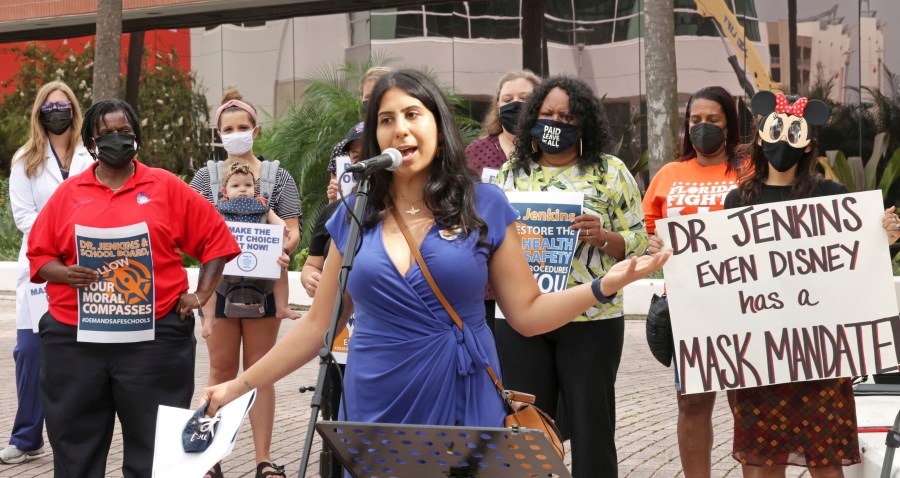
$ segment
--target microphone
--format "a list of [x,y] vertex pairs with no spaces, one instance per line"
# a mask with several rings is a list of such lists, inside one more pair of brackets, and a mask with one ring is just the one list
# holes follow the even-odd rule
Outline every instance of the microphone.
[[389,171],[393,171],[399,168],[402,164],[402,155],[396,148],[387,148],[379,155],[350,165],[345,168],[345,172],[356,173],[370,174],[375,171],[385,169]]

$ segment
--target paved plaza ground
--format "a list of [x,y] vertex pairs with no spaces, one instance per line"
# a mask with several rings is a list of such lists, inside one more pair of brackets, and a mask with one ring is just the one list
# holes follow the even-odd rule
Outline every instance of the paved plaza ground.
[[[617,383],[617,442],[620,477],[682,477],[675,432],[677,410],[672,383],[672,371],[658,364],[649,353],[644,340],[644,321],[630,319],[626,324],[625,346]],[[277,384],[277,405],[272,452],[273,459],[279,464],[286,465],[289,478],[297,475],[305,432],[309,421],[309,393],[302,394],[297,391],[300,386],[314,385],[318,368],[316,363],[302,368]],[[0,296],[0,440],[5,447],[16,406],[12,351],[15,341],[14,298],[9,294]],[[724,394],[720,394],[714,413],[715,440],[713,458],[713,477],[739,477],[740,469],[730,456],[731,446],[732,421]],[[224,462],[223,469],[227,478],[254,477],[255,469],[249,423],[245,423],[233,452]],[[52,476],[52,452],[48,447],[48,452],[39,458],[17,465],[0,465],[0,477],[30,478]],[[196,373],[197,396],[205,385],[208,371],[208,355],[203,340],[199,338]],[[107,476],[121,477],[122,451],[121,441],[117,430],[108,459]],[[317,439],[314,445],[314,454],[307,477],[318,476],[318,452],[321,442]],[[281,330],[282,335],[295,326],[292,321],[284,321]],[[796,467],[788,476],[809,476]]]

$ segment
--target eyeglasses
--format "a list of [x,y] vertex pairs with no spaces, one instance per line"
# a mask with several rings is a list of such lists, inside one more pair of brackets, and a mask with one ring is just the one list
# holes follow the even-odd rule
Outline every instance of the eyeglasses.
[[72,109],[72,101],[59,101],[57,102],[47,102],[43,103],[40,107],[40,111],[46,113],[51,112],[55,110],[62,111],[68,111]]

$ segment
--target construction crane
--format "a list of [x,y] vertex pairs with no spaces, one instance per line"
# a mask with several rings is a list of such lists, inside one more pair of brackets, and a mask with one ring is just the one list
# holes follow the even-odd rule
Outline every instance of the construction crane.
[[[744,30],[733,13],[726,5],[723,0],[696,0],[697,11],[701,16],[713,19],[721,37],[732,47],[728,60],[737,75],[738,80],[748,97],[752,97],[757,91],[781,91],[781,83],[771,81],[768,69],[764,66],[753,44],[747,41]],[[741,66],[739,56],[745,60],[746,69]]]

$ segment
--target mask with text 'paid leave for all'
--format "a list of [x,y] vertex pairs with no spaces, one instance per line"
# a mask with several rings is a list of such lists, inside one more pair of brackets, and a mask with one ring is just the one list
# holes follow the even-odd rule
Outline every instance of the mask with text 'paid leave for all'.
[[579,141],[577,127],[564,122],[542,119],[537,121],[535,125],[531,130],[532,137],[536,140],[539,148],[544,152],[550,154],[558,154],[571,148]]

